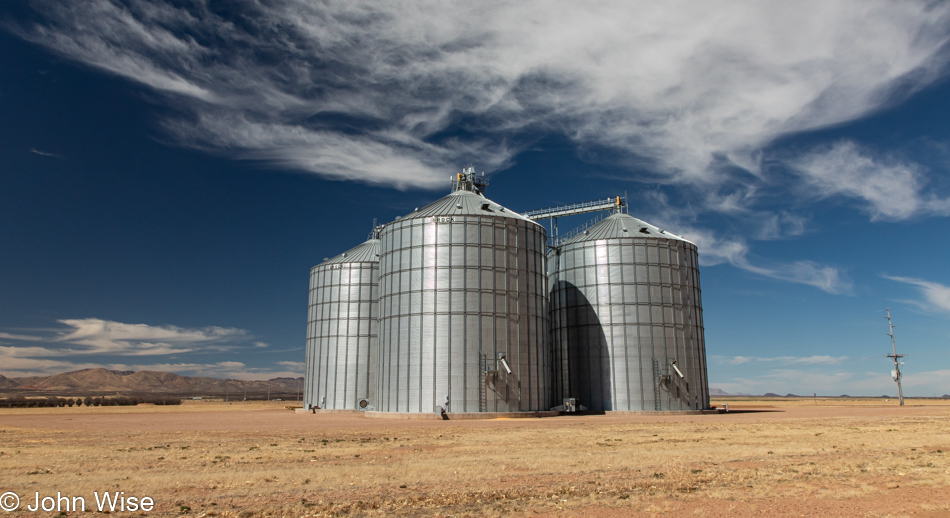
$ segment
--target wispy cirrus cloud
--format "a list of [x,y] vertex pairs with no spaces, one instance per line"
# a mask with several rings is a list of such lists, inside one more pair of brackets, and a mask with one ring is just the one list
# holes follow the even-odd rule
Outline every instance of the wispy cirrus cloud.
[[834,396],[845,394],[865,396],[888,394],[896,394],[896,386],[886,372],[855,372],[843,370],[824,371],[812,369],[788,368],[751,371],[743,375],[729,377],[728,381],[715,379],[715,375],[711,375],[710,384],[730,393],[741,393],[761,395],[765,393]]
[[276,362],[273,367],[253,367],[237,361],[226,361],[210,363],[193,363],[189,362],[169,363],[125,363],[103,362],[83,362],[55,359],[33,358],[7,358],[0,351],[0,359],[3,363],[0,367],[0,374],[9,377],[46,376],[84,369],[103,368],[122,371],[150,371],[171,372],[182,375],[251,380],[272,379],[278,377],[298,377],[303,375],[303,369],[292,366],[280,365]]
[[943,198],[926,190],[926,175],[921,166],[909,160],[875,153],[850,141],[840,141],[832,145],[819,148],[790,160],[787,164],[801,175],[809,192],[817,198],[843,197],[859,200],[873,220],[902,220],[921,215],[950,215],[950,198]]
[[738,365],[754,362],[762,362],[788,364],[823,365],[833,365],[843,363],[850,359],[846,356],[837,357],[824,355],[814,355],[806,357],[785,356],[775,357],[760,357],[738,356],[731,358],[720,358],[720,360],[727,364]]
[[939,283],[916,278],[884,275],[882,276],[887,279],[915,286],[923,296],[923,301],[912,301],[910,302],[927,311],[934,312],[950,313],[950,287]]
[[0,349],[0,375],[8,377],[38,376],[55,374],[75,370],[103,367],[103,365],[95,362],[79,362],[62,359],[50,358],[49,355],[41,354],[28,357],[13,353],[7,349]]
[[35,148],[31,148],[29,151],[34,154],[47,157],[58,158],[62,158],[62,156],[54,153],[42,151]]
[[[888,374],[887,364],[847,356],[819,355],[797,356],[740,356],[730,357],[712,354],[709,358],[710,385],[731,393],[762,394],[766,393],[835,396],[843,394],[858,396],[874,396],[896,392],[896,386]],[[856,367],[856,364],[866,364],[866,368]],[[926,392],[928,385],[924,384],[920,387]]]
[[[831,367],[824,369],[817,365],[807,368],[793,366],[773,368],[757,365],[755,369],[749,369],[742,373],[721,377],[716,372],[715,366],[710,368],[710,385],[730,393],[763,394],[767,393],[830,396],[848,394],[852,396],[897,396],[897,386],[889,374],[886,362],[879,370],[847,370],[840,367]],[[949,369],[910,372],[906,370],[902,382],[905,397],[929,397],[947,393],[946,384],[950,370]]]
[[170,325],[130,324],[94,318],[59,320],[60,328],[21,330],[16,333],[0,332],[0,338],[5,340],[0,346],[0,374],[8,376],[36,376],[53,374],[74,370],[102,367],[117,370],[156,370],[199,376],[228,377],[238,379],[263,379],[281,376],[297,377],[302,371],[301,362],[279,362],[267,367],[251,366],[237,360],[228,360],[211,363],[191,362],[147,362],[128,363],[125,359],[150,357],[179,359],[184,358],[197,358],[209,352],[236,354],[249,351],[259,352],[269,347],[265,342],[253,341],[252,334],[243,329],[219,327],[184,328]]
[[0,333],[0,337],[17,342],[45,342],[45,346],[0,346],[0,357],[12,358],[93,355],[142,356],[161,356],[193,352],[199,349],[203,351],[213,350],[224,351],[244,343],[251,338],[247,330],[218,327],[188,328],[166,325],[130,324],[94,318],[80,319],[65,319],[57,321],[63,327],[56,329],[46,329],[28,333]]
[[[218,6],[197,1],[92,0],[80,3],[37,0],[38,21],[11,26],[14,31],[69,58],[132,80],[163,94],[179,115],[169,115],[164,126],[178,143],[337,178],[402,186],[432,187],[473,156],[488,169],[505,166],[539,131],[564,135],[581,146],[613,149],[623,161],[647,165],[657,182],[706,185],[730,176],[750,185],[761,181],[762,148],[778,137],[853,120],[883,107],[934,81],[944,73],[950,7],[943,3],[870,1],[708,4],[604,2],[594,7],[573,2],[375,3],[284,1]],[[728,171],[737,167],[745,171],[737,177]]]
[[0,339],[8,339],[20,341],[41,341],[44,339],[42,337],[33,335],[13,334],[10,333],[0,332]]
[[844,197],[857,200],[873,219],[893,220],[950,213],[950,202],[926,190],[928,172],[914,163],[872,153],[849,141],[817,148],[796,157],[770,156],[769,145],[782,137],[856,120],[900,101],[947,75],[950,4],[919,1],[850,0],[831,2],[701,4],[607,1],[593,7],[566,1],[410,3],[285,0],[219,6],[196,0],[91,0],[81,3],[35,0],[32,20],[7,23],[7,29],[74,61],[125,78],[155,92],[165,136],[173,144],[343,180],[404,188],[445,186],[449,172],[469,162],[489,171],[505,168],[538,139],[552,134],[571,140],[581,152],[606,150],[612,161],[629,166],[628,180],[677,186],[696,212],[723,214],[752,228],[742,239],[720,238],[674,226],[699,244],[705,264],[726,263],[764,277],[814,286],[830,293],[849,293],[851,284],[841,269],[809,260],[775,261],[753,258],[748,240],[791,238],[806,232],[807,217],[766,206],[762,195],[777,186],[804,201]]
[[155,326],[144,324],[129,324],[92,318],[58,320],[70,329],[62,332],[55,338],[55,342],[83,347],[71,350],[86,354],[110,354],[134,356],[164,355],[191,352],[197,348],[224,347],[229,342],[239,342],[247,339],[247,331],[241,329],[213,327],[187,329],[169,325]]
[[741,213],[741,220],[752,229],[748,232],[736,232],[727,236],[712,229],[695,226],[699,212],[671,203],[664,194],[654,192],[645,196],[656,211],[647,219],[666,228],[676,228],[675,233],[696,244],[698,248],[700,264],[704,266],[727,264],[763,277],[812,286],[832,294],[849,294],[852,289],[852,284],[846,273],[837,267],[807,260],[790,261],[769,259],[753,256],[749,241],[784,239],[799,236],[805,232],[806,218],[783,211],[754,211],[747,208],[737,209]]
[[700,251],[700,264],[705,265],[713,265],[726,263],[746,271],[768,278],[812,286],[832,294],[846,294],[851,292],[852,283],[839,268],[806,260],[789,262],[781,261],[762,261],[757,264],[750,259],[751,253],[746,240],[740,237],[719,238],[713,230],[681,227],[681,235],[696,244]]

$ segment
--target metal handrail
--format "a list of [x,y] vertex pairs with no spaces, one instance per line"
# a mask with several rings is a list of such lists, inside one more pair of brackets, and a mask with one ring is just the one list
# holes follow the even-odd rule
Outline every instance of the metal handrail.
[[616,205],[615,198],[608,198],[600,200],[596,200],[585,202],[539,209],[525,212],[521,215],[533,220],[538,219],[544,219],[551,214],[558,214],[577,210],[582,211],[593,207],[606,205],[611,206]]
[[564,242],[572,238],[589,229],[601,221],[605,218],[605,214],[600,214],[589,221],[561,235],[556,237],[555,246],[559,245]]

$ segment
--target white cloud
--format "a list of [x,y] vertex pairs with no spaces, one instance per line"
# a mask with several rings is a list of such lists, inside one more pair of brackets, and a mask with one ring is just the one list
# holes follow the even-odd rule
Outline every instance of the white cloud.
[[815,355],[807,357],[790,357],[788,356],[775,358],[778,361],[783,361],[795,364],[822,365],[833,365],[843,363],[850,359],[846,356],[835,357],[824,355]]
[[[916,373],[912,372],[908,375],[906,370],[902,370],[902,376],[901,381],[903,387],[913,389],[924,389],[923,396],[936,394],[938,396],[945,394],[950,393],[950,369],[943,370],[927,371]],[[931,392],[928,395],[927,389]]]
[[782,211],[777,213],[772,213],[762,212],[755,215],[758,228],[755,237],[761,240],[766,240],[783,239],[798,236],[804,234],[806,229],[806,218],[802,216],[793,214],[786,211]]
[[835,396],[844,394],[855,395],[878,395],[887,393],[889,389],[896,394],[896,387],[886,373],[859,373],[843,371],[824,372],[817,370],[787,369],[779,369],[748,371],[745,376],[737,376],[721,379],[714,372],[710,372],[710,385],[720,388],[730,393],[744,393],[760,395],[766,393],[807,395],[816,394],[824,396]]
[[[263,342],[250,342],[254,338],[244,329],[215,327],[188,328],[166,325],[129,324],[99,319],[66,319],[58,321],[66,328],[37,330],[29,333],[0,333],[0,337],[25,344],[19,345],[0,345],[0,374],[7,376],[44,376],[74,370],[103,367],[114,370],[159,370],[194,376],[204,376],[241,379],[267,379],[275,377],[297,377],[303,370],[302,362],[276,362],[275,367],[252,367],[240,361],[229,360],[212,363],[175,362],[169,363],[144,363],[130,364],[117,362],[116,358],[132,358],[150,356],[193,357],[210,351],[238,353],[248,351],[263,352],[269,345]],[[91,356],[98,358],[96,363],[85,359]]]
[[[691,225],[698,215],[688,207],[675,206],[661,193],[654,192],[646,195],[657,209],[655,216],[647,218],[655,223],[662,222],[661,227],[676,228],[676,233],[697,245],[701,266],[711,266],[725,263],[752,273],[773,279],[813,286],[833,294],[851,293],[851,283],[843,272],[834,267],[807,260],[789,262],[764,260],[751,260],[752,253],[746,238],[764,240],[780,239],[797,236],[805,232],[805,218],[786,212],[751,211],[737,202],[733,204],[735,210],[724,210],[723,212],[741,213],[742,218],[754,229],[750,232],[736,232],[728,237],[721,237],[717,232],[707,228],[698,228]],[[748,191],[743,195],[737,195],[735,199],[752,195]],[[713,195],[713,199],[719,199],[718,195]]]
[[[8,28],[71,59],[115,74],[162,93],[168,107],[162,125],[176,144],[318,174],[328,178],[407,188],[447,185],[451,172],[470,162],[490,171],[508,166],[539,134],[563,134],[584,149],[609,149],[625,163],[637,164],[637,182],[648,169],[657,183],[687,184],[696,209],[726,214],[754,226],[747,239],[776,239],[803,234],[806,218],[790,213],[753,210],[764,192],[778,181],[763,150],[777,138],[858,119],[904,98],[942,77],[946,70],[950,4],[923,1],[845,0],[838,2],[753,3],[603,2],[594,7],[564,0],[552,2],[411,3],[286,0],[232,5],[227,12],[202,2],[92,0],[76,3],[36,0],[37,21]],[[874,219],[901,219],[922,214],[950,214],[950,202],[925,192],[926,172],[910,162],[872,155],[847,142],[778,163],[796,170],[797,193],[805,198],[843,196],[861,200]],[[806,260],[768,263],[752,259],[746,238],[718,238],[700,231],[688,234],[700,246],[703,264],[727,263],[765,277],[814,286],[830,293],[848,293],[851,285],[838,268]]]
[[921,167],[915,163],[888,156],[879,156],[849,141],[841,141],[827,148],[819,149],[789,161],[788,165],[802,176],[810,193],[819,198],[842,196],[861,200],[873,220],[901,220],[923,214],[950,215],[950,199],[941,198],[931,193],[923,193],[926,180]]
[[[166,93],[180,115],[165,125],[181,143],[342,179],[430,188],[473,157],[485,169],[503,166],[525,146],[528,130],[560,132],[583,146],[611,147],[627,160],[648,164],[660,181],[708,184],[732,173],[720,165],[736,164],[754,174],[743,183],[756,182],[764,146],[778,137],[857,119],[934,81],[943,73],[950,7],[946,3],[869,1],[762,3],[601,2],[593,6],[564,0],[552,2],[318,2],[299,0],[242,4],[226,14],[209,4],[134,0],[94,0],[78,3],[47,1],[33,3],[43,15],[33,27],[13,30],[68,57]],[[855,194],[877,202],[881,217],[900,217],[909,208],[877,199],[877,189]],[[829,189],[846,192],[839,181],[820,176]]]
[[213,363],[138,363],[140,364],[76,362],[65,360],[42,359],[23,357],[8,357],[0,350],[0,375],[8,377],[46,376],[83,369],[102,368],[121,371],[155,371],[170,372],[187,376],[210,377],[225,379],[252,380],[263,380],[281,377],[300,378],[303,369],[285,365],[275,364],[289,369],[283,369],[272,367],[251,367],[241,362],[225,361]]
[[46,152],[35,149],[37,148],[32,148],[31,147],[30,152],[41,156],[57,158],[63,158],[59,155],[54,153]]
[[737,356],[725,362],[734,365],[739,365],[747,363],[754,360],[754,358],[743,356]]
[[[770,392],[783,395],[790,393],[800,395],[836,396],[846,394],[853,396],[877,396],[884,395],[897,396],[897,386],[890,376],[886,362],[883,362],[880,370],[868,371],[823,370],[817,365],[809,369],[791,368],[765,369],[758,365],[754,370],[749,369],[738,375],[726,376],[718,372],[715,366],[710,367],[710,386],[718,388],[733,394],[742,393],[760,395]],[[935,394],[939,396],[948,393],[947,386],[950,379],[950,370],[939,370],[908,373],[905,368],[902,383],[905,397],[931,397]]]
[[55,338],[55,342],[86,347],[72,350],[75,354],[111,354],[136,356],[165,355],[191,352],[200,347],[206,350],[210,347],[219,346],[228,341],[240,341],[246,339],[247,331],[234,328],[209,327],[197,329],[187,329],[174,326],[153,326],[145,324],[129,324],[92,318],[88,319],[70,319],[58,321],[73,329],[62,332]]
[[821,365],[833,365],[843,363],[849,360],[849,357],[843,356],[838,357],[823,355],[815,355],[806,357],[787,356],[773,357],[759,357],[739,356],[728,358],[720,356],[716,358],[722,363],[732,365],[740,365],[752,362],[762,362],[788,364]]
[[[334,179],[358,179],[366,183],[391,185],[400,188],[412,186],[430,187],[448,184],[451,170],[442,167],[452,162],[464,163],[478,159],[480,166],[492,169],[500,166],[511,157],[502,147],[486,150],[483,143],[467,144],[459,143],[451,150],[416,140],[408,140],[397,134],[375,133],[364,135],[344,135],[331,131],[316,131],[299,125],[257,122],[246,118],[215,114],[206,114],[196,123],[167,121],[164,126],[188,146],[212,150],[223,147],[241,149],[243,158],[262,160],[289,168],[317,172]],[[213,136],[214,142],[208,142],[208,136]]]
[[223,362],[217,362],[216,366],[226,369],[241,369],[245,368],[245,364],[241,362],[231,361],[225,361]]
[[42,341],[44,338],[32,335],[12,334],[8,333],[0,332],[0,338],[10,339],[14,340],[23,341]]
[[0,358],[12,358],[91,355],[142,356],[155,356],[214,350],[219,351],[229,350],[251,338],[245,329],[213,327],[197,328],[182,328],[168,325],[158,326],[143,324],[130,324],[93,318],[82,319],[66,319],[57,321],[66,329],[40,330],[30,334],[0,333],[0,337],[15,341],[30,342],[46,342],[47,346],[0,346]]
[[696,244],[699,248],[700,265],[713,265],[725,263],[755,274],[774,279],[813,286],[832,294],[850,293],[852,287],[850,281],[837,268],[805,260],[790,262],[772,261],[766,266],[752,263],[749,258],[750,252],[746,241],[740,237],[721,239],[713,231],[686,227],[681,227],[680,233],[685,238]]
[[7,362],[13,359],[18,359],[44,357],[62,357],[63,351],[55,348],[32,346],[0,346],[0,358]]
[[883,277],[891,280],[916,286],[924,297],[924,301],[914,301],[913,303],[928,311],[943,312],[950,313],[950,286],[946,286],[941,284],[920,279],[905,277],[884,275]]
[[46,355],[36,355],[44,357],[26,357],[18,355],[7,355],[8,351],[0,350],[0,375],[8,377],[39,376],[45,376],[70,371],[102,367],[102,364],[87,362],[75,362],[59,359],[51,359]]

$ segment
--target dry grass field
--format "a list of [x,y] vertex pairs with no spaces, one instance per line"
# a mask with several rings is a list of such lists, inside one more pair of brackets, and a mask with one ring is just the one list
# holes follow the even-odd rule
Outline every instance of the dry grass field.
[[0,516],[88,516],[61,505],[51,512],[31,512],[36,496],[83,497],[86,512],[96,512],[95,493],[122,491],[125,497],[151,497],[156,504],[151,512],[113,512],[121,516],[505,516],[509,515],[574,516],[950,516],[950,401],[910,400],[904,408],[882,400],[795,399],[758,400],[714,399],[714,404],[730,403],[730,414],[658,416],[634,415],[565,416],[539,419],[441,420],[368,419],[356,414],[298,414],[284,408],[287,403],[222,403],[190,402],[178,407],[0,409],[0,493],[12,491],[20,497],[20,510]]

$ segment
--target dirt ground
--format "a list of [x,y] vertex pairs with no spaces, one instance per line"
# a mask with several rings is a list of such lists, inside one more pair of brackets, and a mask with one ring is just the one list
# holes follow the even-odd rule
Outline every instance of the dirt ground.
[[[651,415],[619,414],[521,419],[461,420],[407,420],[369,419],[357,414],[295,414],[281,403],[222,403],[190,402],[179,407],[109,407],[0,410],[0,493],[15,492],[20,508],[4,516],[78,516],[98,510],[97,498],[107,492],[132,503],[148,496],[155,502],[152,511],[112,512],[121,516],[420,516],[733,516],[950,516],[950,401],[910,400],[904,408],[882,400],[801,400],[714,400],[714,405],[730,404],[731,413],[706,415]],[[48,512],[28,510],[45,497]],[[0,506],[10,504],[12,496],[1,495]]]

